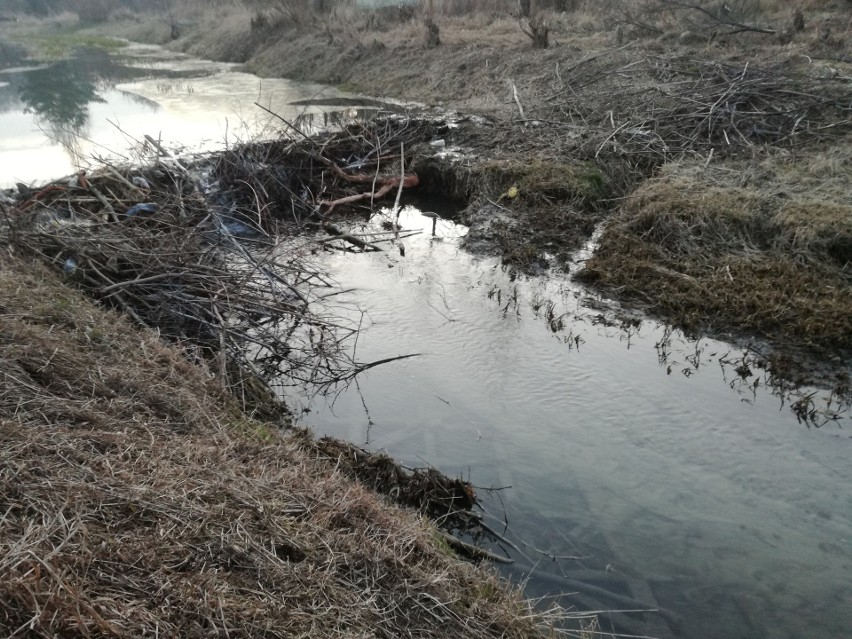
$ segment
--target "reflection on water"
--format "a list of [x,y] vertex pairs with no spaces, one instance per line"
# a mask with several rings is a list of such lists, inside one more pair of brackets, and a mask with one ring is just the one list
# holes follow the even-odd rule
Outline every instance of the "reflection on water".
[[80,133],[88,122],[88,104],[95,102],[103,103],[104,99],[97,93],[96,86],[97,77],[77,60],[62,60],[51,66],[26,73],[19,91],[19,97],[26,106],[25,112],[35,114],[38,121],[47,123],[53,129],[66,129],[75,133]]
[[80,49],[71,58],[48,65],[0,69],[0,189],[21,181],[27,183],[60,177],[105,161],[131,161],[139,154],[139,142],[146,134],[164,141],[168,147],[193,152],[207,151],[238,142],[277,136],[290,130],[290,124],[311,131],[362,116],[377,105],[341,99],[341,94],[332,87],[277,79],[264,79],[236,71],[233,65],[200,60],[146,46],[132,45],[115,54],[96,49]]
[[[405,239],[405,258],[397,250],[359,255],[336,253],[325,258],[341,288],[356,291],[335,297],[335,309],[365,327],[357,342],[358,359],[365,362],[419,351],[425,355],[371,369],[354,385],[326,401],[302,404],[311,411],[302,419],[318,431],[386,450],[409,466],[434,465],[450,475],[462,475],[482,488],[491,527],[501,532],[508,521],[506,550],[517,562],[506,571],[536,597],[571,592],[562,602],[584,608],[617,610],[662,609],[659,614],[620,612],[602,616],[605,626],[632,635],[706,639],[844,637],[852,626],[852,464],[852,437],[837,422],[808,430],[789,408],[790,395],[777,396],[757,370],[747,376],[752,354],[715,340],[693,340],[652,321],[617,320],[593,295],[563,279],[514,278],[493,261],[473,258],[457,247],[464,229],[444,220],[438,223],[439,242],[430,239],[431,221],[411,211],[401,217],[405,228],[422,228],[423,234]],[[811,400],[828,409],[829,394],[816,392]]]
[[62,146],[68,153],[73,166],[79,169],[81,148],[77,141],[79,136],[87,134],[85,130],[89,120],[89,104],[106,102],[96,91],[97,77],[76,60],[63,60],[51,66],[25,73],[19,91],[19,98],[25,104],[24,114],[34,114],[35,123],[44,131],[47,136]]
[[[13,178],[28,182],[36,178],[57,177],[87,165],[84,153],[92,149],[91,126],[93,117],[98,117],[100,126],[105,113],[115,113],[128,109],[140,109],[147,113],[156,112],[158,105],[140,96],[116,90],[116,84],[141,75],[139,71],[125,66],[106,52],[98,49],[85,48],[77,51],[73,57],[45,65],[4,69],[5,86],[0,87],[0,171],[0,184],[9,184]],[[57,175],[44,174],[53,166],[65,169]],[[56,149],[45,148],[44,142],[55,145]],[[56,150],[64,153],[66,158],[57,157]]]

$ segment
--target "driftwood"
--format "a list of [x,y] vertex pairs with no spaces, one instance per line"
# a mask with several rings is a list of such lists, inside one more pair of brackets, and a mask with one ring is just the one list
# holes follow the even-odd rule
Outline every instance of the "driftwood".
[[[380,199],[390,193],[401,184],[403,188],[411,188],[419,185],[419,179],[417,175],[412,174],[407,176],[401,181],[399,177],[389,177],[379,178],[376,182],[380,187],[378,190],[366,192],[339,198],[335,200],[322,200],[318,201],[318,205],[327,207],[326,214],[330,213],[336,206],[344,204],[349,204],[366,200]],[[353,182],[373,182],[374,176],[358,175],[360,176],[347,176],[347,180]]]
[[346,233],[337,226],[331,223],[324,223],[322,226],[324,230],[333,236],[332,240],[336,239],[343,240],[365,251],[382,251],[383,249],[354,235]]

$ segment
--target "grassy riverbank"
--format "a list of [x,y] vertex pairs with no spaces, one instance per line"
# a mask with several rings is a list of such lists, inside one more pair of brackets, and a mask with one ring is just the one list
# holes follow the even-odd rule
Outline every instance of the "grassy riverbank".
[[260,422],[247,416],[205,368],[188,363],[186,354],[84,298],[40,264],[10,254],[4,249],[0,258],[0,406],[0,491],[4,512],[0,528],[0,633],[7,637],[25,630],[25,636],[195,636],[266,637],[319,636],[525,637],[548,636],[546,616],[532,613],[529,604],[488,571],[457,560],[433,526],[408,511],[400,510],[343,474],[327,451],[304,433],[280,430],[281,423]]

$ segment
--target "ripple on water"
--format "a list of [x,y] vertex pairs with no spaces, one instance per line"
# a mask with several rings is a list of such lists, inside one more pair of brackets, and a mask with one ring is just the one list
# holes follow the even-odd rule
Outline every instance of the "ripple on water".
[[[852,626],[852,607],[842,605],[848,598],[849,552],[852,544],[851,441],[826,430],[807,430],[765,389],[745,396],[733,391],[715,358],[733,347],[705,340],[707,365],[681,375],[695,344],[673,341],[671,357],[661,367],[655,347],[664,329],[647,321],[628,343],[621,331],[591,324],[573,295],[565,295],[565,332],[554,335],[530,309],[534,294],[554,290],[535,280],[511,280],[494,262],[465,255],[450,239],[437,244],[422,236],[408,240],[405,259],[392,254],[330,256],[328,264],[342,286],[359,288],[350,300],[367,311],[367,328],[357,342],[362,361],[418,351],[425,356],[378,367],[360,378],[359,386],[373,423],[367,427],[360,395],[346,392],[336,400],[334,417],[320,405],[308,420],[318,430],[386,448],[408,464],[434,464],[448,473],[470,476],[476,485],[512,485],[500,495],[514,535],[558,554],[583,554],[586,567],[628,574],[635,595],[652,596],[686,621],[672,636],[717,638],[720,614],[724,615],[725,637],[836,637]],[[532,576],[533,591],[543,595],[553,586]],[[578,349],[561,339],[566,331],[581,338]],[[415,218],[403,218],[406,228],[418,224]],[[517,286],[519,302],[507,304]],[[577,570],[576,564],[546,569]]]

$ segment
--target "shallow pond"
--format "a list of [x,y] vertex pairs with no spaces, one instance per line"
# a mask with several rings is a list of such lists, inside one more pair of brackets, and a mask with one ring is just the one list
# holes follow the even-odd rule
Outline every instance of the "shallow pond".
[[[517,547],[494,545],[516,561],[504,571],[538,597],[574,592],[561,602],[586,608],[611,610],[660,609],[660,613],[620,612],[602,614],[602,628],[627,634],[693,638],[784,638],[849,636],[852,625],[852,441],[844,420],[816,429],[800,423],[789,405],[804,395],[783,396],[766,387],[761,370],[745,368],[742,349],[711,340],[692,341],[656,322],[623,322],[603,301],[564,278],[512,278],[495,260],[475,258],[459,247],[466,229],[444,219],[437,223],[437,239],[430,237],[432,221],[408,207],[401,218],[402,226],[425,231],[405,240],[405,258],[396,250],[370,254],[327,253],[321,260],[344,293],[328,299],[331,310],[362,324],[356,358],[365,362],[417,352],[422,355],[371,369],[334,396],[290,399],[305,411],[300,419],[317,430],[388,452],[410,466],[432,465],[451,475],[463,475],[477,485],[488,510],[487,520]],[[55,178],[87,165],[83,154],[122,155],[146,134],[193,149],[208,148],[282,127],[280,122],[252,105],[256,100],[288,118],[317,116],[321,124],[335,117],[319,107],[292,106],[290,102],[338,97],[332,89],[250,77],[224,65],[175,56],[151,47],[132,47],[113,57],[89,51],[74,61],[36,69],[6,69],[0,77],[0,186]],[[824,408],[828,395],[816,393],[813,407]]]

